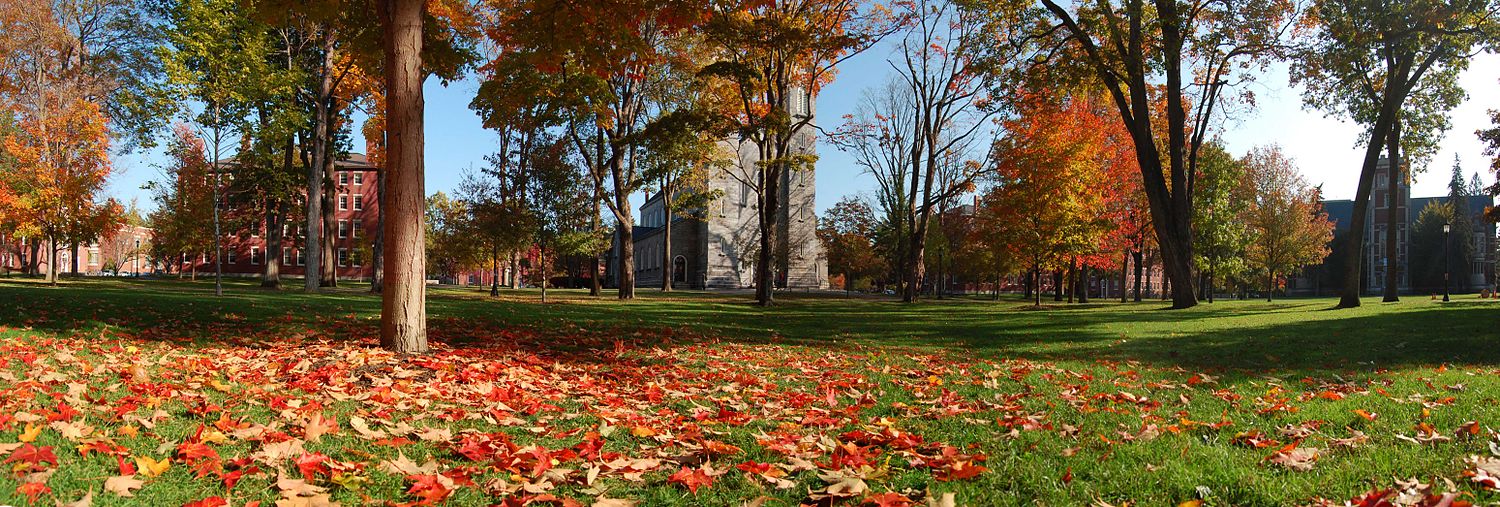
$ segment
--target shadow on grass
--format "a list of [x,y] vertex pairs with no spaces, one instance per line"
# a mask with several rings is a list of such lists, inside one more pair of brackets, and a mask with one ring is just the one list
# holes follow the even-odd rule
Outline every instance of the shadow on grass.
[[[1249,376],[1260,373],[1313,374],[1439,364],[1500,365],[1500,301],[1462,300],[1441,304],[1420,300],[1328,312],[1332,300],[1228,301],[1177,311],[1162,311],[1156,302],[1134,304],[1104,303],[1036,308],[1014,297],[997,301],[953,299],[913,305],[893,301],[796,294],[784,296],[776,307],[764,308],[749,303],[747,295],[682,292],[663,294],[645,291],[637,301],[619,302],[610,294],[595,299],[579,291],[548,291],[554,302],[538,303],[535,291],[507,292],[497,301],[484,289],[433,289],[428,302],[436,338],[462,347],[486,347],[505,339],[505,329],[527,330],[550,338],[529,344],[544,354],[563,354],[579,361],[601,352],[614,339],[679,341],[691,338],[669,330],[691,330],[710,338],[750,344],[780,343],[819,347],[874,345],[946,350],[991,359],[1013,358],[1066,361],[1132,361]],[[259,289],[254,283],[232,282],[224,298],[213,298],[211,282],[83,280],[55,289],[28,282],[0,281],[0,318],[0,326],[32,328],[64,335],[94,333],[104,324],[145,338],[181,341],[221,340],[225,331],[267,339],[322,330],[320,338],[368,340],[376,331],[380,300],[357,287],[317,294]]]

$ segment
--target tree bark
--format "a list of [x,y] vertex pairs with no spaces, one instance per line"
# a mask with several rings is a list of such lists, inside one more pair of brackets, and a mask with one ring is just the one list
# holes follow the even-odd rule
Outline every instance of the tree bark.
[[1133,262],[1134,274],[1133,301],[1138,303],[1142,301],[1142,287],[1143,267],[1142,263],[1144,255],[1140,248],[1132,252],[1134,263]]
[[1275,286],[1275,275],[1274,271],[1268,270],[1266,302],[1273,302],[1273,297]]
[[617,225],[616,233],[619,240],[620,255],[616,257],[618,285],[618,298],[622,300],[633,299],[636,278],[633,263],[634,254],[633,235],[633,225],[622,222]]
[[1373,183],[1375,167],[1384,144],[1379,140],[1386,139],[1395,121],[1400,105],[1404,101],[1404,97],[1392,97],[1397,95],[1393,89],[1400,86],[1396,83],[1391,83],[1386,86],[1382,97],[1383,103],[1382,108],[1371,131],[1371,140],[1367,145],[1353,206],[1347,242],[1346,253],[1345,279],[1338,308],[1353,308],[1361,305],[1360,299],[1362,286],[1361,279],[1365,228]]
[[382,0],[384,28],[385,81],[388,92],[387,112],[389,177],[385,204],[389,207],[384,229],[385,237],[386,286],[382,294],[381,341],[383,347],[399,353],[424,353],[428,351],[425,303],[425,246],[424,216],[425,212],[423,114],[422,25],[426,8],[424,0]]
[[1054,302],[1063,302],[1063,295],[1064,277],[1062,269],[1055,269],[1052,275],[1053,285],[1054,283],[1053,298]]
[[1076,281],[1078,284],[1078,303],[1085,304],[1089,302],[1089,291],[1090,285],[1089,274],[1090,270],[1087,264],[1079,265]]
[[1386,141],[1388,153],[1387,182],[1387,208],[1385,229],[1386,233],[1384,248],[1386,262],[1384,278],[1383,302],[1399,302],[1400,263],[1399,254],[1398,230],[1400,222],[1398,212],[1399,199],[1402,171],[1400,153],[1400,136],[1401,132],[1400,115],[1399,110],[1392,122]]
[[48,266],[48,271],[46,279],[49,285],[56,286],[57,282],[58,263],[56,258],[58,250],[55,236],[49,236],[48,241],[49,245]]
[[757,170],[757,174],[761,184],[760,207],[758,211],[759,229],[759,248],[755,267],[756,287],[756,302],[762,306],[771,306],[774,302],[775,247],[779,219],[778,214],[780,206],[780,173],[785,170],[780,157],[784,154],[785,150],[771,150],[761,147],[762,160],[774,161]]
[[500,276],[499,259],[499,244],[492,244],[491,261],[492,259],[492,280],[490,294],[491,297],[498,297],[499,293]]
[[266,234],[266,246],[264,254],[264,266],[261,287],[271,289],[280,289],[281,284],[280,277],[280,258],[279,254],[283,240],[281,228],[283,217],[280,205],[268,202],[265,220]]
[[321,248],[323,241],[323,228],[324,187],[323,176],[324,161],[328,156],[330,141],[327,131],[322,124],[328,117],[328,103],[323,99],[333,92],[332,57],[334,41],[332,32],[325,32],[322,47],[325,55],[314,101],[314,115],[312,161],[307,165],[306,232],[301,248],[305,261],[304,272],[305,292],[317,292],[321,286],[322,263]]
[[[338,267],[336,254],[337,238],[336,210],[338,190],[334,176],[334,160],[331,142],[324,160],[323,179],[324,190],[323,195],[322,219],[324,235],[319,250],[321,258],[319,281],[321,287],[337,287],[337,271]],[[332,131],[327,136],[332,139]]]
[[673,288],[673,279],[675,266],[673,261],[671,239],[673,210],[672,199],[673,183],[669,181],[663,187],[662,194],[665,223],[663,227],[663,245],[662,292],[671,292]]

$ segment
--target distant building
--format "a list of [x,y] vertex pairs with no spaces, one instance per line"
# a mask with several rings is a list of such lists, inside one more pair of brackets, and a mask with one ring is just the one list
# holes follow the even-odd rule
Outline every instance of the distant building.
[[[664,227],[672,227],[672,257],[674,286],[683,288],[734,289],[755,287],[754,266],[759,246],[757,195],[753,188],[742,181],[751,179],[758,164],[756,146],[749,142],[726,140],[719,143],[726,156],[735,156],[735,163],[710,177],[707,189],[721,191],[721,197],[710,204],[709,209],[697,210],[703,218],[667,217],[660,192],[649,196],[639,211],[640,224],[633,228],[636,287],[660,287],[665,272],[663,249]],[[815,170],[787,171],[781,182],[781,209],[777,218],[775,279],[777,288],[815,289],[828,287],[827,267],[816,235],[815,196]],[[806,154],[816,153],[815,129],[809,124],[793,141],[793,149]],[[814,103],[809,95],[802,93],[788,106],[792,115],[814,115]],[[615,272],[619,250],[617,235],[614,246],[607,254],[605,282],[615,284],[619,278]]]
[[[71,245],[57,244],[57,266],[59,274],[109,275],[136,275],[153,273],[160,267],[153,264],[148,254],[150,245],[151,229],[142,226],[126,225],[95,242],[77,245],[76,253]],[[44,241],[36,241],[20,238],[2,237],[0,241],[0,274],[25,273],[44,275],[51,269],[51,254]],[[74,264],[75,256],[77,260],[76,271]]]
[[[1448,196],[1413,198],[1410,194],[1410,183],[1405,180],[1395,189],[1397,202],[1393,210],[1389,205],[1388,169],[1390,165],[1387,158],[1381,157],[1376,168],[1364,233],[1365,240],[1361,255],[1361,283],[1365,294],[1378,294],[1384,291],[1386,269],[1396,269],[1400,280],[1398,291],[1409,292],[1411,288],[1409,259],[1410,247],[1408,227],[1416,222],[1421,211],[1433,202],[1447,202]],[[1496,243],[1496,224],[1485,219],[1484,210],[1494,204],[1493,198],[1486,196],[1469,196],[1467,204],[1473,225],[1473,237],[1466,239],[1473,243],[1475,256],[1470,266],[1453,266],[1453,290],[1460,292],[1474,291],[1493,286],[1495,281]],[[1334,221],[1336,239],[1342,241],[1353,217],[1353,200],[1326,200],[1323,204],[1330,220]],[[1305,293],[1317,290],[1316,284],[1307,277],[1302,277],[1288,291]],[[1397,242],[1397,258],[1387,259],[1385,245],[1390,239]],[[1387,219],[1390,213],[1396,213],[1398,222],[1394,234],[1387,229]]]
[[[324,233],[334,237],[334,256],[337,276],[341,279],[367,279],[373,276],[373,242],[379,227],[378,218],[379,209],[378,174],[380,169],[370,164],[364,154],[350,154],[346,159],[335,161],[334,168],[335,189],[331,197],[335,228]],[[252,277],[263,274],[268,255],[277,256],[280,262],[279,273],[283,276],[301,276],[305,274],[306,254],[304,250],[305,216],[288,217],[283,223],[283,241],[279,252],[268,252],[264,217],[257,220],[255,228],[248,231],[225,231],[223,273],[230,276]],[[195,271],[199,274],[212,273],[215,268],[213,252],[182,255],[172,270],[184,272]],[[226,210],[224,214],[231,214],[234,210]]]

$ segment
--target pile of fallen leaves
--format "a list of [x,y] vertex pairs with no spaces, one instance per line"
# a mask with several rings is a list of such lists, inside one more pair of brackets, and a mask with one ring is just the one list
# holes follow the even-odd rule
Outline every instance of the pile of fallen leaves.
[[[473,321],[435,321],[430,328],[436,351],[420,357],[396,356],[375,347],[375,322],[350,316],[299,330],[277,327],[244,333],[232,321],[193,329],[104,330],[63,336],[24,329],[0,329],[0,455],[17,487],[8,496],[32,503],[88,505],[97,498],[183,498],[191,505],[275,505],[498,503],[505,505],[636,505],[647,488],[669,488],[686,504],[731,481],[750,505],[767,501],[743,491],[793,497],[806,504],[951,505],[960,500],[931,486],[982,478],[992,465],[981,445],[946,442],[913,430],[916,421],[954,421],[984,429],[985,439],[1002,441],[1037,432],[1073,443],[1064,457],[1084,446],[1128,445],[1175,434],[1222,435],[1232,446],[1263,456],[1264,467],[1297,473],[1313,470],[1324,456],[1365,446],[1370,438],[1356,428],[1329,432],[1319,420],[1286,425],[1274,432],[1239,430],[1228,412],[1218,420],[1194,421],[1178,412],[1195,396],[1211,397],[1251,414],[1293,414],[1302,404],[1378,395],[1379,386],[1312,382],[1303,393],[1273,383],[1255,396],[1221,388],[1209,374],[1180,372],[1176,381],[1144,380],[1135,365],[1100,362],[1117,390],[1101,391],[1091,374],[1025,360],[988,361],[913,350],[847,347],[836,350],[784,345],[725,343],[687,331],[508,327]],[[1315,505],[1461,505],[1458,486],[1409,481],[1341,503],[1316,499]],[[1141,425],[1091,431],[1058,420],[1040,406],[1140,417]],[[1418,445],[1489,437],[1477,422],[1442,431],[1423,422],[1402,438]],[[1471,458],[1463,478],[1471,487],[1500,490],[1500,448]],[[893,476],[925,476],[928,488],[896,487]],[[1072,468],[1056,473],[1063,488],[1074,479]],[[1409,402],[1441,407],[1450,400],[1421,398]],[[1380,415],[1360,410],[1353,417],[1373,421]],[[1032,380],[1043,380],[1050,392],[1032,388]]]

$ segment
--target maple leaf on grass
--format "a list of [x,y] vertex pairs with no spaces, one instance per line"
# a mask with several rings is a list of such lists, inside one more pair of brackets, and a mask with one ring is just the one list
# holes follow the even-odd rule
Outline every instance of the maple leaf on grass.
[[51,492],[51,488],[40,482],[25,482],[16,488],[16,492],[26,496],[28,500],[28,503],[35,504],[39,496]]
[[916,504],[910,498],[895,492],[887,492],[875,494],[865,497],[860,505],[878,507],[904,507]]
[[700,487],[711,486],[714,481],[714,477],[705,472],[704,468],[690,468],[683,466],[679,471],[674,473],[668,478],[668,482],[681,485],[688,488],[694,495]]
[[1266,458],[1268,462],[1298,471],[1307,471],[1312,469],[1320,454],[1320,450],[1315,448],[1307,448],[1299,447],[1295,444],[1289,444]]
[[137,479],[132,475],[111,477],[105,480],[104,487],[105,491],[114,493],[119,496],[124,497],[133,497],[133,490],[139,489],[144,485],[144,481]]
[[39,466],[43,463],[49,463],[55,467],[58,463],[52,446],[37,447],[29,443],[26,443],[13,451],[4,463],[12,463],[25,464],[35,466]]
[[407,479],[415,482],[407,491],[407,494],[416,496],[421,499],[417,502],[405,505],[431,505],[443,501],[451,494],[453,485],[451,480],[441,475],[429,475],[409,475]]
[[228,507],[228,501],[218,496],[211,496],[200,500],[190,502],[183,504],[183,507]]

